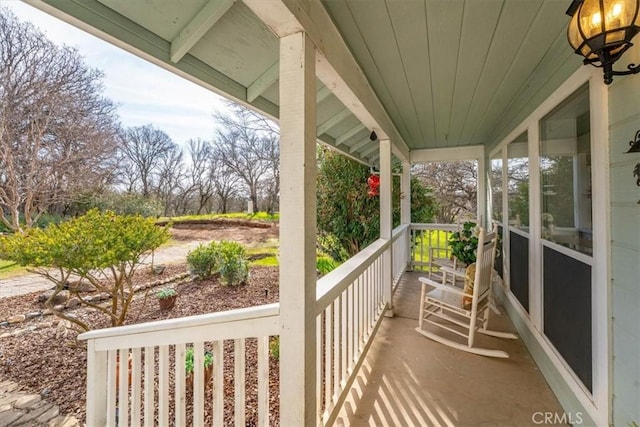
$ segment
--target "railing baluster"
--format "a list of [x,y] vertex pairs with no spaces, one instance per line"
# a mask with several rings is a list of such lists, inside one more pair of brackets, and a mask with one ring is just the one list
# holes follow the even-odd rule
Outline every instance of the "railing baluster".
[[107,426],[112,427],[116,427],[116,413],[117,409],[116,400],[117,393],[116,378],[117,350],[109,350],[108,353],[107,382],[107,411],[106,418]]
[[258,426],[266,427],[270,425],[269,399],[269,336],[265,336],[257,338],[258,354],[258,370],[257,374],[258,382]]
[[340,384],[340,371],[341,373],[340,364],[340,342],[341,320],[341,310],[340,297],[332,302],[333,308],[333,336],[332,342],[334,355],[333,360],[333,383],[334,393],[331,399],[332,401],[336,398]]
[[[174,350],[174,362],[175,366],[174,381],[174,396],[175,426],[180,427],[185,425],[186,417],[185,386],[185,344],[176,344]],[[194,364],[196,359],[194,357]]]
[[234,340],[234,393],[235,397],[234,414],[235,426],[245,426],[245,339],[241,338]]
[[325,310],[324,317],[325,315],[325,330],[324,328],[325,338],[324,350],[325,358],[324,380],[325,394],[325,406],[327,409],[330,405],[333,392],[332,385],[332,365],[333,361],[332,359],[333,351],[332,346],[333,336],[332,338],[333,328],[332,324],[333,318],[333,305],[329,305]]
[[127,348],[119,351],[118,394],[118,425],[129,425],[129,374],[130,370],[129,363],[129,349]]
[[344,379],[346,377],[347,367],[347,357],[348,339],[347,334],[348,312],[347,308],[348,302],[348,293],[346,288],[341,295],[342,314],[341,319],[342,329],[340,347],[341,345],[341,362],[340,383],[340,387],[342,390]]
[[[196,342],[193,346],[194,364],[192,384],[193,388],[193,425],[196,426],[204,425],[204,402],[205,380],[205,357],[204,342]],[[220,362],[214,359],[213,364]],[[213,369],[212,365],[209,369]]]
[[144,386],[145,384],[144,393],[144,423],[145,427],[151,427],[154,425],[155,399],[154,392],[155,388],[154,386],[155,362],[154,358],[155,354],[155,347],[147,346],[144,350]]
[[142,374],[141,370],[142,366],[141,355],[141,348],[136,348],[132,350],[132,382],[131,387],[132,391],[131,412],[131,425],[136,427],[141,425],[141,386]]
[[316,317],[316,393],[316,406],[315,410],[316,416],[316,423],[319,424],[322,417],[322,389],[323,369],[322,334],[322,322],[323,312]]
[[223,352],[224,348],[224,340],[220,340],[213,343],[214,363],[213,393],[214,405],[214,426],[219,427],[224,426],[224,356]]
[[168,425],[169,423],[169,351],[168,346],[164,345],[159,346],[159,352],[158,375],[159,379],[158,404],[159,408],[158,419],[159,426]]

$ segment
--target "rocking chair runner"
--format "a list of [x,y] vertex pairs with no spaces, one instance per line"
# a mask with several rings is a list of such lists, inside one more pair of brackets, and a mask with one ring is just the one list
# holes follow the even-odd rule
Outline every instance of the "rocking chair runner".
[[[493,357],[509,358],[508,354],[503,351],[474,347],[475,332],[500,338],[517,339],[516,334],[494,331],[487,329],[490,313],[491,277],[494,261],[496,241],[496,232],[487,233],[481,228],[479,237],[475,272],[472,292],[465,286],[466,291],[422,277],[419,279],[422,283],[419,324],[417,332],[433,340],[451,347],[476,354]],[[423,329],[425,322],[465,338],[468,343],[464,344]],[[427,292],[428,286],[436,288]]]

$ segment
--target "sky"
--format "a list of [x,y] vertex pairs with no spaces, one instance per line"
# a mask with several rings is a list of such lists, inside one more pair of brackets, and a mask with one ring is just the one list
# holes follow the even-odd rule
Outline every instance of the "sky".
[[122,127],[140,126],[151,124],[167,133],[176,144],[184,145],[190,139],[200,138],[209,140],[213,137],[215,121],[212,116],[215,111],[224,111],[224,98],[189,81],[108,43],[18,0],[0,0],[0,6],[8,8],[22,21],[30,22],[44,33],[48,39],[59,45],[65,45],[77,48],[87,64],[104,72],[105,76],[103,82],[105,88],[103,95],[117,104]]

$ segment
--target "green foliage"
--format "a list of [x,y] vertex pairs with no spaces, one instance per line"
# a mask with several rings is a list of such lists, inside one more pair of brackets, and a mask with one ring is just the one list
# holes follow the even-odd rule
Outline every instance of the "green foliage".
[[335,235],[329,234],[324,233],[317,236],[317,244],[322,252],[325,253],[334,260],[338,262],[344,262],[349,258],[349,254]]
[[238,285],[247,281],[249,273],[249,261],[248,261],[245,248],[240,244],[236,242],[224,241],[220,241],[218,249],[219,270],[222,279],[225,284],[231,286]]
[[243,283],[248,279],[249,271],[249,262],[245,248],[240,243],[229,241],[214,242],[207,245],[200,245],[194,250],[189,252],[187,256],[187,262],[191,273],[203,278],[207,278],[219,273],[224,284],[231,286]]
[[[52,224],[59,224],[63,219],[60,215],[56,215],[47,213],[44,213],[38,217],[34,225],[35,227],[40,228],[45,228]],[[12,230],[4,223],[0,220],[0,233],[11,233],[15,230]],[[23,214],[20,214],[19,219],[20,223],[23,228],[26,228],[26,222]]]
[[[327,149],[319,149],[318,154],[319,166],[317,182],[317,225],[321,234],[333,236],[347,252],[351,257],[379,237],[379,197],[372,197],[368,195],[367,179],[370,175],[369,168],[334,151]],[[333,251],[328,250],[329,255],[334,256]]]
[[316,262],[316,267],[320,274],[324,276],[325,275],[337,268],[339,264],[331,258],[327,256],[318,256]]
[[[194,372],[194,347],[188,347],[185,352],[185,373],[188,375]],[[207,350],[204,354],[204,367],[205,369],[213,365],[214,359],[213,354]]]
[[[98,291],[109,294],[111,298],[111,307],[104,307],[86,301],[78,294],[81,303],[94,308],[110,318],[112,327],[124,324],[128,308],[134,294],[132,278],[137,268],[147,255],[169,239],[168,231],[164,228],[157,227],[152,219],[146,219],[139,216],[121,216],[109,211],[101,213],[97,210],[91,210],[86,215],[55,225],[51,225],[45,229],[33,229],[11,235],[0,237],[0,258],[13,261],[48,279],[56,285],[54,294],[46,304],[53,309],[52,299],[61,291],[71,275],[76,275],[94,285]],[[89,330],[90,326],[82,320],[64,315],[54,309],[54,313],[74,323],[84,330]],[[110,279],[105,281],[105,276]],[[52,268],[56,270],[54,275]]]
[[270,214],[265,212],[257,212],[251,215],[240,212],[234,212],[236,213],[214,214],[189,215],[167,218],[161,216],[160,220],[166,220],[170,219],[174,223],[179,223],[182,221],[202,220],[213,219],[243,219],[250,220],[273,221],[279,221],[279,213]]
[[478,244],[478,238],[476,226],[476,223],[472,222],[464,222],[462,230],[451,234],[448,244],[451,248],[453,255],[460,261],[467,264],[475,263],[476,259],[476,252]]
[[271,357],[277,360],[279,359],[279,336],[272,336],[274,337],[270,337],[269,346],[269,353]]
[[188,253],[186,258],[188,267],[190,273],[204,279],[210,277],[214,274],[218,273],[219,269],[218,243],[214,241],[207,245],[200,244],[197,248],[189,252]]
[[[334,151],[322,148],[318,150],[319,167],[317,189],[317,222],[319,234],[319,245],[322,251],[338,261],[344,261],[355,254],[378,238],[380,221],[379,196],[368,196],[367,178],[372,174],[369,168]],[[415,176],[411,181],[411,222],[431,222],[437,207],[435,200],[428,190]],[[400,176],[394,176],[392,197],[393,207],[393,225],[400,225],[400,201],[403,196],[400,191]]]
[[158,291],[156,295],[158,299],[167,299],[169,298],[177,295],[177,291],[175,289],[171,288],[163,288]]
[[158,217],[163,211],[161,202],[153,197],[145,197],[136,193],[122,193],[110,192],[98,195],[88,195],[77,203],[77,209],[84,211],[92,209],[97,209],[101,211],[111,211],[121,215],[140,215],[144,217]]

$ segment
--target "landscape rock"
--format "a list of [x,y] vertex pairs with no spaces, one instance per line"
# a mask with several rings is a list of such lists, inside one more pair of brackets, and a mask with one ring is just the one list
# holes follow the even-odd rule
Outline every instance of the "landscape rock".
[[67,301],[66,306],[68,308],[73,308],[78,306],[81,304],[79,298],[75,297],[71,298]]
[[[53,301],[54,304],[59,304],[63,303],[69,299],[70,294],[68,290],[63,290],[56,295]],[[47,290],[41,294],[38,298],[38,302],[42,302],[43,303],[48,301],[52,297],[56,290]]]
[[16,401],[14,406],[18,409],[22,409],[27,408],[34,405],[36,403],[41,401],[41,396],[38,394],[30,394],[22,397],[17,400]]
[[73,416],[68,415],[66,416],[59,416],[49,422],[48,427],[76,427],[80,426],[79,421]]
[[83,280],[80,280],[76,281],[72,281],[68,283],[68,287],[71,291],[78,292],[94,292],[96,291],[96,287],[90,283],[82,281]]
[[26,318],[26,316],[24,315],[15,315],[8,318],[7,321],[10,324],[14,324],[23,322]]
[[32,319],[38,317],[42,315],[42,312],[39,311],[36,311],[28,313],[25,315],[26,319]]
[[5,327],[9,326],[9,323],[6,321],[2,321],[4,322],[0,322],[0,327]]

